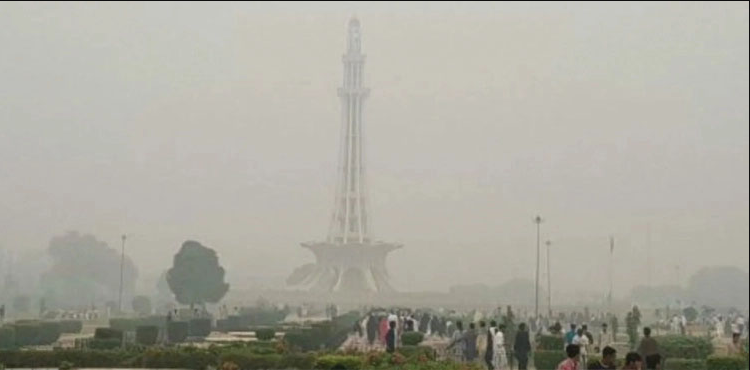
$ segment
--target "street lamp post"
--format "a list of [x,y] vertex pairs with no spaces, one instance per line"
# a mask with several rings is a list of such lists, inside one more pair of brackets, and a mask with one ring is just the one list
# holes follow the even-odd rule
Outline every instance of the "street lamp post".
[[535,294],[535,321],[539,316],[539,284],[540,262],[540,226],[542,219],[539,215],[533,220],[536,224],[537,237],[536,246],[536,261]]
[[126,236],[124,233],[121,237],[122,242],[121,246],[121,250],[120,273],[119,293],[118,306],[118,312],[122,312],[122,304],[123,284],[123,276],[124,270],[123,272],[124,264],[124,252],[125,246]]
[[550,240],[547,240],[545,244],[546,244],[547,266],[548,300],[548,313],[550,320],[552,316],[551,291],[552,293],[551,284],[551,278],[550,259],[551,261],[550,254],[550,248],[551,244],[552,244]]

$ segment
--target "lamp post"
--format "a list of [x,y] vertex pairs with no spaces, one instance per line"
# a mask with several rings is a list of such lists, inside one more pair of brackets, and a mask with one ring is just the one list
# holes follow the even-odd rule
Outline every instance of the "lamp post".
[[119,293],[118,306],[118,312],[122,312],[122,299],[123,289],[124,257],[124,252],[125,246],[126,236],[124,233],[121,237],[122,242],[121,246],[121,250],[120,273]]
[[542,219],[539,215],[534,220],[536,227],[537,240],[536,241],[536,261],[535,294],[535,321],[539,316],[539,284],[540,262],[540,226]]
[[551,321],[552,316],[551,291],[552,293],[551,284],[551,278],[550,259],[551,261],[550,254],[550,247],[552,243],[550,240],[547,240],[545,244],[546,244],[547,265],[547,269],[548,297],[548,316]]

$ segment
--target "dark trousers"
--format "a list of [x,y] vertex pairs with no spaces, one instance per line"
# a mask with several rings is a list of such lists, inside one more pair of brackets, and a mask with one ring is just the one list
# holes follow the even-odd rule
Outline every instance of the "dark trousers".
[[492,361],[492,357],[485,357],[485,363],[487,366],[488,370],[493,370],[494,368]]
[[661,362],[661,357],[658,353],[653,355],[649,355],[645,357],[646,367],[646,369],[650,370],[653,369],[657,369],[658,366]]
[[519,353],[515,355],[518,361],[518,370],[527,370],[528,368],[528,355],[527,353],[521,354]]

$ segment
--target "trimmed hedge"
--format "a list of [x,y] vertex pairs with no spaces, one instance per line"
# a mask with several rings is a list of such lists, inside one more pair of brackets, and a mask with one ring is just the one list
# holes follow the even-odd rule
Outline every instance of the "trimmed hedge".
[[706,370],[744,370],[748,369],[748,363],[747,358],[743,357],[735,356],[709,356],[706,360]]
[[348,370],[359,370],[363,368],[363,362],[362,358],[358,356],[338,355],[325,355],[317,358],[315,366],[316,369],[320,369],[327,370],[331,369],[336,366],[341,366]]
[[202,370],[217,363],[217,358],[215,354],[209,351],[198,350],[194,348],[187,348],[182,350],[176,349],[149,349],[142,353],[136,361],[136,367],[148,368],[191,369]]
[[702,337],[695,337],[676,335],[663,336],[655,337],[662,355],[666,359],[672,358],[689,359],[697,359],[704,360],[713,353],[713,345],[710,339]]
[[99,339],[103,340],[110,339],[116,339],[121,342],[123,338],[123,332],[120,330],[109,328],[105,328],[101,327],[95,329],[94,339]]
[[4,326],[0,328],[0,349],[7,349],[14,348],[16,344],[15,329],[11,326]]
[[560,350],[554,351],[541,351],[537,350],[533,354],[534,365],[537,370],[552,370],[557,368],[558,364],[567,358],[566,352]]
[[561,336],[547,335],[543,335],[538,338],[537,347],[539,350],[556,351],[564,350],[565,346],[564,338]]
[[16,346],[26,346],[35,345],[39,343],[40,331],[40,327],[38,323],[26,322],[14,324],[15,334]]
[[169,341],[175,343],[179,343],[184,342],[187,338],[189,334],[189,323],[184,321],[173,321],[168,324],[167,329],[167,334]]
[[271,328],[260,328],[255,330],[255,335],[258,340],[263,341],[269,341],[274,339],[275,337],[275,330]]
[[50,345],[56,342],[59,338],[61,334],[60,325],[58,322],[40,322],[39,325],[39,330],[38,345]]
[[92,339],[86,342],[89,349],[96,350],[111,350],[119,348],[122,346],[122,342],[120,339],[112,338],[106,339]]
[[426,360],[435,360],[435,351],[432,347],[426,346],[418,346],[406,345],[399,348],[398,347],[396,351],[408,359],[418,359],[423,355]]
[[136,329],[136,334],[135,338],[137,344],[148,346],[156,344],[158,337],[159,332],[159,328],[155,326],[138,326]]
[[423,340],[424,339],[424,335],[420,332],[406,332],[402,334],[401,340],[403,344],[403,345],[410,346],[416,346],[420,344]]
[[671,358],[666,360],[664,364],[664,370],[706,370],[706,363],[704,360],[696,359]]
[[59,322],[60,328],[60,332],[62,333],[77,334],[81,332],[82,328],[82,321],[78,320],[63,320]]
[[211,320],[207,318],[196,318],[189,321],[189,333],[188,333],[190,337],[206,337],[210,334],[211,330]]

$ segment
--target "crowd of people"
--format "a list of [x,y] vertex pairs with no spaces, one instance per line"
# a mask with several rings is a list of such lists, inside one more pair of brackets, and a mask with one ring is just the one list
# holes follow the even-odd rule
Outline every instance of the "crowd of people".
[[[586,312],[559,313],[555,316],[532,318],[522,314],[516,317],[509,306],[505,313],[501,310],[485,313],[475,311],[461,313],[439,310],[414,311],[407,309],[386,310],[382,309],[371,310],[361,321],[355,324],[354,331],[369,344],[393,353],[401,344],[404,333],[419,332],[433,340],[433,346],[444,356],[460,362],[474,362],[484,364],[488,370],[527,369],[532,349],[540,336],[547,335],[562,337],[568,358],[559,365],[559,370],[604,369],[616,369],[617,349],[629,344],[617,339],[618,321],[615,315],[604,313],[590,314]],[[636,351],[625,353],[625,369],[659,369],[663,361],[658,344],[649,327],[641,327],[642,335]],[[716,335],[724,335],[724,327],[731,319],[732,341],[727,351],[730,355],[742,353],[741,339],[745,329],[744,318],[740,315],[716,319],[721,323],[722,331]],[[671,330],[673,334],[686,334],[681,314],[675,322],[679,325]],[[567,323],[564,330],[561,322]],[[633,311],[640,316],[635,307]],[[597,360],[590,360],[594,355]]]

